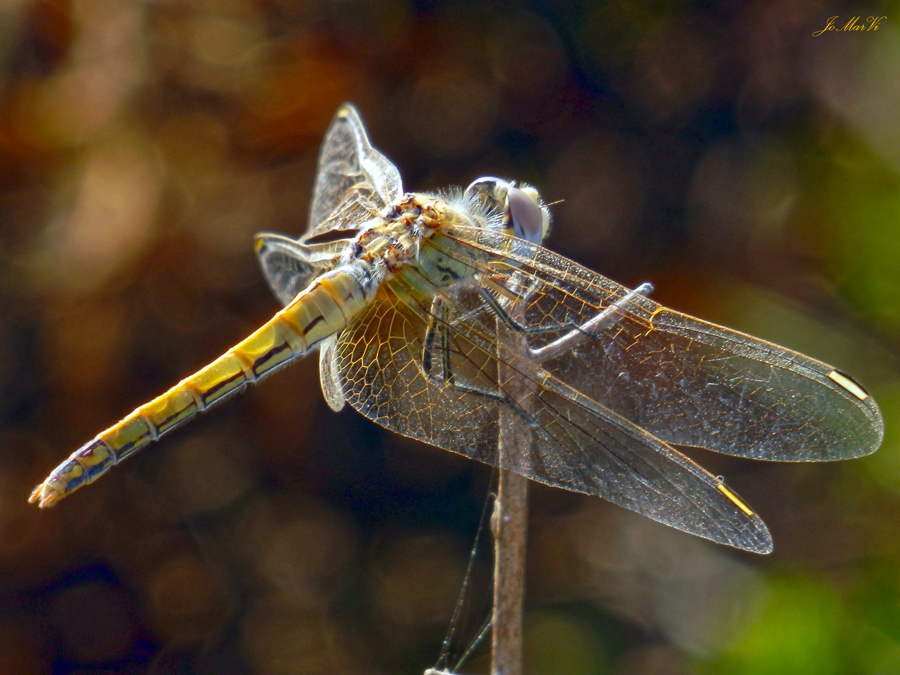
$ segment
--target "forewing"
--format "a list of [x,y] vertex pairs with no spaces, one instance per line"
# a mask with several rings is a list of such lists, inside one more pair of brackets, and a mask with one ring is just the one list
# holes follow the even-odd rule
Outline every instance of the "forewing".
[[[500,385],[497,380],[496,321],[473,289],[461,285],[445,294],[441,319],[446,322],[452,378],[429,378],[423,372],[422,353],[431,298],[404,272],[381,286],[373,304],[338,336],[336,356],[346,398],[361,413],[390,430],[496,466],[500,463],[497,456],[499,406],[511,405],[531,431],[535,442],[503,467],[540,482],[601,497],[650,518],[713,541],[757,552],[771,551],[771,539],[763,522],[753,512],[744,512],[720,489],[718,480],[673,449],[626,420],[560,384],[549,388],[525,359],[509,351],[503,356],[511,375]],[[507,392],[518,392],[515,400],[504,401]]]
[[[747,458],[787,461],[838,460],[872,453],[880,444],[883,436],[883,417],[871,396],[829,365],[768,342],[670,310],[649,299],[631,294],[622,286],[541,247],[488,230],[446,227],[444,248],[458,258],[466,243],[481,253],[480,274],[525,304],[521,323],[532,349],[542,348],[609,309],[609,318],[598,327],[584,332],[577,344],[541,364],[561,381],[667,443],[699,447]],[[441,247],[441,236],[433,244]]]
[[402,195],[402,184],[398,170],[389,160],[371,146],[365,129],[356,109],[351,104],[344,104],[338,111],[325,137],[320,153],[308,228],[302,239],[306,240],[316,235],[333,230],[350,230],[367,220],[376,212]]

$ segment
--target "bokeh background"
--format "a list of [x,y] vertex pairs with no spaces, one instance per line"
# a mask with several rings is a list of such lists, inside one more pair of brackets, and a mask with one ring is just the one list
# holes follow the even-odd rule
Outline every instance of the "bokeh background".
[[[900,673],[900,123],[900,7],[895,3],[857,5],[789,0],[737,2],[292,0],[3,0],[0,17],[0,671],[11,673],[265,673],[420,672],[437,660],[492,478],[486,467],[387,433],[348,409],[336,416],[322,402],[314,358],[280,373],[46,513],[25,504],[29,492],[63,457],[114,421],[234,345],[278,309],[257,267],[251,244],[255,231],[303,232],[320,138],[341,101],[357,103],[377,147],[398,164],[408,189],[432,189],[489,174],[525,179],[556,204],[549,246],[625,284],[653,280],[659,302],[802,350],[853,374],[872,391],[886,415],[886,444],[870,458],[833,465],[772,465],[697,454],[759,510],[774,534],[775,552],[763,558],[708,544],[589,498],[533,486],[528,559],[526,670],[532,673]],[[488,610],[490,551],[478,552],[456,653],[465,648]],[[884,17],[876,30],[814,34],[832,18]],[[482,648],[463,669],[483,673],[490,665]]]

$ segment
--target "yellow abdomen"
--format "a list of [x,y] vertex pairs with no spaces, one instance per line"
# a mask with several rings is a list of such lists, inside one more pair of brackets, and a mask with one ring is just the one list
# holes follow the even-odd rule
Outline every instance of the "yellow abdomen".
[[94,481],[119,462],[178,426],[295,358],[305,355],[319,341],[343,329],[370,299],[350,269],[342,268],[322,275],[268,322],[248,337],[211,363],[158,397],[141,406],[76,451],[55,469],[32,493],[29,502],[37,502],[41,508],[52,506],[80,487]]

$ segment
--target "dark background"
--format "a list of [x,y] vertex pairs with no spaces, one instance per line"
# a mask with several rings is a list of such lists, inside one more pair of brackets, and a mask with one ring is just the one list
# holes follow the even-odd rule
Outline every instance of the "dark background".
[[[525,669],[533,673],[900,673],[900,462],[898,454],[900,307],[900,14],[896,4],[845,5],[789,0],[738,2],[466,2],[215,0],[11,0],[0,6],[0,671],[14,673],[195,673],[418,672],[436,662],[492,476],[484,466],[389,434],[350,410],[334,415],[321,400],[314,358],[282,372],[45,513],[25,504],[29,491],[68,453],[128,412],[216,357],[278,311],[253,257],[252,234],[262,229],[297,235],[304,231],[319,142],[340,102],[355,101],[377,146],[399,166],[408,190],[433,189],[491,174],[526,180],[557,204],[548,246],[629,286],[651,279],[665,304],[787,345],[833,364],[864,382],[886,413],[886,445],[870,458],[833,465],[773,465],[697,454],[703,466],[723,475],[762,514],[774,534],[775,553],[764,558],[705,543],[589,498],[534,486],[529,544]],[[489,603],[489,552],[477,555],[470,624],[478,626]],[[854,17],[885,16],[876,31],[814,33],[834,15],[840,27]],[[465,669],[486,672],[484,650]]]

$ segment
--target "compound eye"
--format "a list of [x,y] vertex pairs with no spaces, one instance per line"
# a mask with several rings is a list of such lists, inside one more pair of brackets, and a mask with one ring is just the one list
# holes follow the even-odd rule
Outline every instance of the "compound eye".
[[510,187],[507,194],[508,206],[515,236],[538,245],[542,244],[544,215],[539,204],[535,200],[522,190],[514,187]]

